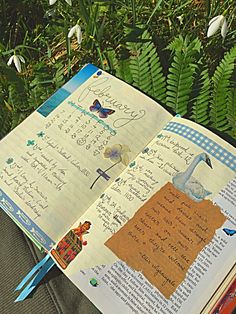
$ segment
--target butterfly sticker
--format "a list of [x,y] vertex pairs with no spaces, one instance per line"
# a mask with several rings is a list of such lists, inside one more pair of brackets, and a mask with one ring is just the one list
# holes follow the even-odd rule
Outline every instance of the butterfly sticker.
[[223,231],[227,234],[225,235],[232,236],[235,234],[236,234],[236,230],[233,229],[223,228]]
[[116,111],[108,108],[104,108],[102,107],[100,102],[96,99],[95,99],[92,106],[89,107],[91,108],[89,108],[91,112],[96,112],[98,113],[100,118],[107,118],[107,116],[112,114]]

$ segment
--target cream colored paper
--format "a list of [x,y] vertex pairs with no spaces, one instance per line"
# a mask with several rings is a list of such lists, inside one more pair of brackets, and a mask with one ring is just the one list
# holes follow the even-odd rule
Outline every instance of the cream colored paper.
[[[168,182],[172,182],[173,177],[179,172],[185,171],[193,161],[195,157],[205,152],[203,148],[193,143],[189,139],[169,131],[163,130],[147,146],[148,150],[144,150],[129,166],[86,212],[74,225],[75,227],[87,220],[91,222],[91,228],[90,232],[86,237],[88,244],[84,249],[67,268],[65,272],[69,277],[73,278],[79,270],[93,267],[97,265],[110,264],[114,263],[118,259],[113,252],[103,244],[123,226],[130,220],[141,206],[164,185]],[[193,177],[201,183],[205,190],[212,193],[204,198],[212,200],[227,183],[235,176],[235,172],[208,152],[212,165],[212,169],[203,161],[199,162],[193,173]],[[235,162],[236,149],[231,146],[207,130],[189,121],[178,118],[173,118],[171,122],[181,123],[184,126],[188,126],[198,131],[209,139],[209,143],[217,143],[233,156]]]
[[[98,308],[103,313],[110,313],[117,314],[124,313],[131,314],[135,312],[154,314],[187,314],[191,308],[191,314],[199,314],[209,299],[235,263],[236,258],[235,243],[235,238],[226,234],[221,228],[227,228],[235,229],[236,225],[236,205],[234,201],[236,196],[236,177],[212,200],[220,207],[222,212],[227,218],[227,220],[222,227],[217,230],[213,239],[199,254],[187,273],[186,277],[170,298],[166,299],[159,290],[149,283],[149,281],[139,272],[134,271],[123,262],[119,261],[108,265],[101,265],[86,270],[78,271],[67,275],[74,283]],[[95,284],[91,286],[91,278]]]
[[[163,126],[171,119],[171,115],[155,102],[143,94],[103,71],[101,77],[92,76],[46,117],[35,112],[1,141],[0,160],[0,187],[18,206],[36,224],[53,240],[57,241],[66,231],[88,208],[125,167],[125,163],[133,159]],[[124,162],[115,163],[109,158],[104,158],[104,150],[117,144],[126,148]],[[106,117],[101,118],[101,111],[91,109],[97,99],[103,107],[116,111]],[[100,176],[91,190],[90,187],[98,177],[98,169],[106,172],[108,181]]]

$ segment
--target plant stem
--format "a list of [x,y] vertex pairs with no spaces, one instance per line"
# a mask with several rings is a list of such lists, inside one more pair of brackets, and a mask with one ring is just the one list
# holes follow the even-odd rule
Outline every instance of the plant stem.
[[211,2],[212,1],[208,0],[206,2],[206,16],[209,17],[210,16],[211,6]]
[[[112,165],[104,171],[102,172],[105,173],[111,169],[116,165],[122,161],[120,159],[119,161]],[[95,184],[101,176],[100,174],[95,180],[91,186],[90,187],[91,190]]]
[[152,18],[156,12],[159,8],[163,1],[164,0],[159,0],[156,5],[149,18],[147,22],[147,26],[149,24]]
[[70,77],[71,67],[71,48],[70,37],[69,39],[67,35],[68,33],[68,28],[67,17],[68,16],[64,17],[64,29],[66,44],[67,54],[68,66],[67,73],[68,77]]
[[135,2],[137,1],[133,0],[131,1],[132,5],[132,9],[133,21],[133,26],[137,25],[136,24],[136,3]]

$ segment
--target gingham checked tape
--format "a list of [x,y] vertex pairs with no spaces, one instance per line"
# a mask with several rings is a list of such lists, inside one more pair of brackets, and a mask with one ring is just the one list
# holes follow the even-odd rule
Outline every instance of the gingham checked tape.
[[163,129],[177,134],[185,138],[186,138],[206,151],[206,152],[214,157],[222,163],[231,169],[236,172],[236,156],[231,153],[227,150],[203,134],[187,126],[180,123],[173,122],[169,122],[165,128]]

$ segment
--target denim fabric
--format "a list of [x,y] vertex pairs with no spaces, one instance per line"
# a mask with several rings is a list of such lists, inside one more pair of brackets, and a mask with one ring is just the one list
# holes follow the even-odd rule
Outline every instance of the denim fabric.
[[99,314],[100,312],[82,293],[79,289],[75,287],[65,275],[55,266],[46,276],[44,280],[24,302],[13,303],[20,292],[13,292],[19,283],[35,264],[42,259],[44,255],[40,252],[7,215],[0,209],[0,298],[0,314],[58,314],[56,313],[64,314]]

